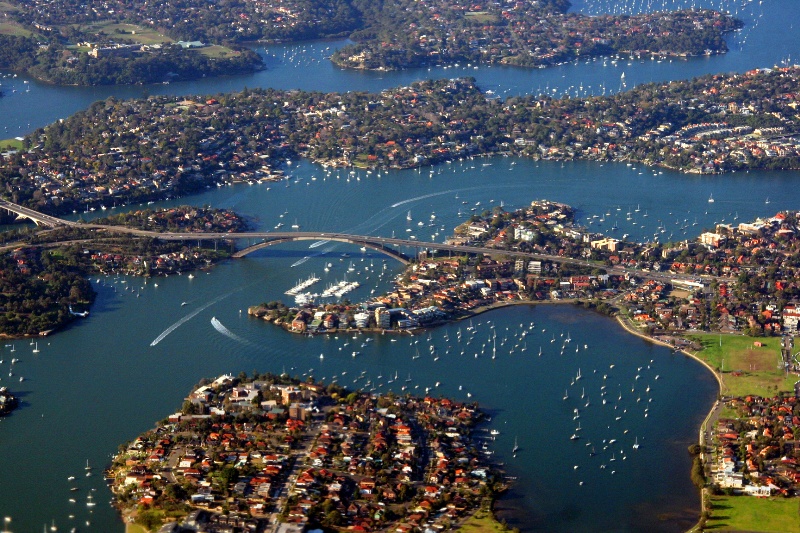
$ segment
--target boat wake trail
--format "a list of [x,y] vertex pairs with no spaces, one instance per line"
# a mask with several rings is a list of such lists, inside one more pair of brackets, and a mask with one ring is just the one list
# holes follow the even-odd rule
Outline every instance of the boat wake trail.
[[232,332],[221,323],[216,317],[211,317],[211,323],[215,330],[224,335],[240,343],[245,344],[250,344],[248,341],[240,337]]
[[459,192],[458,188],[445,191],[437,192],[411,198],[392,204],[390,207],[393,208],[420,200],[426,199],[447,194],[451,194],[455,192]]
[[[421,200],[455,193],[477,191],[482,191],[487,189],[489,187],[470,187],[468,188],[452,189],[419,196],[397,202],[391,205],[390,208],[394,208]],[[528,184],[510,184],[508,185],[492,185],[492,190],[501,189],[510,189],[528,186]]]
[[155,346],[175,330],[182,325],[193,318],[198,314],[212,305],[229,296],[229,294],[224,294],[188,314],[170,326],[155,339],[150,344],[151,347]]

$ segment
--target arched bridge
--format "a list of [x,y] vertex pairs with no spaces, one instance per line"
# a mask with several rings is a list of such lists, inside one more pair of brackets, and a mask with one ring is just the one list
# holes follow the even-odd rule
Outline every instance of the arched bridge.
[[17,215],[17,219],[28,219],[32,221],[38,226],[46,226],[55,228],[61,226],[73,226],[80,225],[79,223],[65,220],[52,216],[44,214],[32,209],[4,200],[0,199],[0,208],[4,209],[9,212]]
[[379,242],[374,242],[373,238],[364,236],[348,235],[341,234],[331,235],[323,233],[297,233],[279,235],[275,234],[266,234],[270,236],[265,238],[260,242],[242,249],[232,255],[236,258],[242,258],[258,250],[277,244],[288,242],[314,240],[312,241],[325,242],[332,241],[353,244],[363,248],[375,250],[401,262],[406,265],[410,262],[410,258],[404,254]]

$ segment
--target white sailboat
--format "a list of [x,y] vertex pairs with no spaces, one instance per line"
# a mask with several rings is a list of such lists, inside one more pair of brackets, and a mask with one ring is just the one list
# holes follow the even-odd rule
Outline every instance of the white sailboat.
[[516,453],[519,449],[518,443],[517,441],[517,437],[515,437],[514,445],[512,449],[512,453]]
[[708,203],[713,203],[716,201],[713,198],[713,194],[710,194],[708,201]]

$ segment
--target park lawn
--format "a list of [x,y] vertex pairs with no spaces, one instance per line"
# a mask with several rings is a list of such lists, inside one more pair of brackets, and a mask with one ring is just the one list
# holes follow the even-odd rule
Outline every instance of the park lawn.
[[800,533],[800,521],[798,517],[799,502],[797,498],[759,498],[747,496],[713,496],[710,500],[713,506],[710,517],[706,524],[706,530],[722,530],[758,532],[769,533]]
[[142,44],[143,45],[162,44],[173,43],[172,39],[150,28],[133,24],[106,22],[99,22],[83,27],[84,31],[97,35],[102,31],[108,37],[116,41]]
[[[0,25],[0,35],[18,36],[27,37],[31,36],[32,32],[15,23],[7,22],[2,22]],[[1,8],[0,12],[2,12]]]
[[493,518],[492,515],[484,511],[479,511],[466,521],[458,529],[458,531],[469,533],[502,533],[509,530]]
[[133,523],[129,523],[127,524],[126,525],[126,533],[149,533],[147,529],[146,529],[142,526],[138,524]]
[[464,15],[468,20],[483,24],[490,23],[495,23],[499,20],[497,16],[486,12],[469,12]]
[[9,148],[13,150],[19,150],[23,148],[23,142],[16,139],[12,138],[10,139],[0,140],[0,151],[4,151]]
[[[728,396],[737,396],[756,395],[766,397],[773,396],[782,391],[792,391],[796,377],[787,377],[777,368],[780,357],[780,337],[752,337],[736,335],[698,334],[689,336],[691,340],[699,342],[704,348],[695,354],[718,372],[722,370],[721,376],[724,386],[721,394]],[[754,342],[760,342],[764,346],[756,347]]]
[[219,45],[209,45],[211,46],[206,46],[198,50],[202,53],[202,54],[210,58],[225,58],[236,57],[240,53],[229,48]]
[[19,8],[7,2],[1,1],[0,2],[0,13],[7,12],[18,12]]

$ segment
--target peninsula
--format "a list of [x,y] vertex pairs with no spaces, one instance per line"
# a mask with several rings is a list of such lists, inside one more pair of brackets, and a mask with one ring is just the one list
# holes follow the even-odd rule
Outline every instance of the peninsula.
[[345,35],[357,43],[337,51],[331,59],[341,67],[379,70],[472,62],[476,64],[501,64],[544,67],[579,57],[622,53],[635,55],[686,56],[727,52],[723,34],[743,26],[741,21],[712,10],[688,10],[627,16],[589,16],[567,13],[570,3],[566,0],[536,0],[502,5],[490,2],[462,3],[454,0],[434,1],[387,0],[377,5],[361,0],[310,0],[266,1],[240,0],[217,4],[210,11],[206,2],[193,0],[167,5],[151,2],[137,3],[88,1],[79,7],[63,0],[8,1],[0,4],[0,67],[25,72],[50,83],[87,85],[151,83],[253,71],[264,66],[260,56],[242,44],[257,41],[297,41]]
[[[585,226],[578,223],[570,206],[541,199],[520,210],[508,212],[499,207],[476,214],[457,227],[449,243],[495,250],[494,254],[438,257],[427,253],[411,263],[395,282],[396,290],[358,305],[301,292],[297,295],[305,304],[289,306],[274,301],[252,307],[249,314],[279,323],[298,333],[335,331],[339,328],[411,329],[439,322],[467,318],[485,308],[523,302],[573,302],[608,314],[620,313],[645,333],[679,348],[693,344],[682,336],[697,331],[741,332],[751,336],[775,336],[799,331],[800,307],[795,279],[800,276],[794,265],[798,258],[798,212],[780,212],[764,218],[736,224],[721,224],[691,240],[639,243],[622,237],[616,238],[591,230],[598,219],[590,218]],[[538,253],[543,259],[528,260],[511,256],[520,252]],[[797,361],[786,359],[786,368],[796,373]],[[694,224],[686,220],[685,229]]]
[[390,6],[396,11],[382,14],[376,27],[357,32],[350,37],[357,42],[335,52],[331,60],[341,67],[374,70],[392,70],[402,68],[447,65],[475,67],[482,64],[508,65],[543,68],[583,57],[623,54],[630,56],[682,57],[723,53],[728,50],[722,35],[743,26],[741,21],[712,10],[691,10],[649,13],[632,16],[604,16],[592,17],[566,12],[570,5],[566,0],[506,3],[482,2],[468,4],[456,1],[418,2],[405,2],[401,0]]
[[[5,244],[10,232],[2,234],[5,252],[0,253],[0,306],[4,311],[0,316],[0,337],[46,335],[88,315],[96,294],[87,277],[100,274],[121,274],[154,277],[180,273],[206,267],[230,255],[227,247],[218,251],[213,243],[203,243],[202,238],[191,243],[135,238],[125,235],[98,234],[88,229],[72,227],[40,232],[28,229],[13,234],[14,241]],[[195,232],[200,236],[202,231],[234,231],[246,228],[244,220],[233,213],[223,210],[182,206],[177,208],[153,210],[147,209],[103,218],[101,223],[157,231],[174,231]]]
[[106,475],[113,482],[114,503],[126,521],[133,521],[150,530],[181,532],[203,523],[212,531],[264,531],[283,522],[282,531],[301,531],[308,527],[342,530],[352,528],[361,531],[396,530],[410,531],[425,526],[440,529],[455,528],[482,507],[489,509],[496,494],[504,488],[503,475],[486,462],[477,428],[483,417],[476,404],[457,402],[444,398],[389,394],[381,396],[320,383],[267,374],[249,376],[243,374],[202,381],[187,397],[182,409],[158,423],[157,427],[121,447]]
[[635,162],[695,173],[719,173],[750,169],[792,169],[800,167],[800,125],[796,119],[800,81],[800,67],[756,70],[741,74],[703,76],[694,80],[642,85],[614,96],[555,99],[544,95],[498,99],[480,90],[472,79],[426,81],[377,93],[315,93],[261,89],[214,96],[180,97],[154,96],[146,99],[121,101],[111,98],[25,137],[23,148],[4,156],[0,165],[0,183],[11,201],[45,213],[60,214],[137,201],[156,200],[197,192],[215,184],[285,179],[286,159],[308,158],[323,165],[384,170],[416,167],[476,156],[503,154],[550,160],[578,159]]

